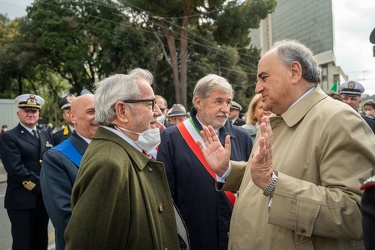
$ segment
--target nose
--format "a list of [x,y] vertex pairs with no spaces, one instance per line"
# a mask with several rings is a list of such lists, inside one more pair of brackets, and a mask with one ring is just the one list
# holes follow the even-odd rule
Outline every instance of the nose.
[[229,113],[230,107],[230,103],[224,103],[221,108],[221,111],[224,113]]
[[255,93],[258,94],[264,89],[263,84],[261,84],[258,80],[256,83],[255,89]]
[[155,104],[154,111],[153,110],[154,114],[153,113],[154,117],[157,117],[162,115],[162,113],[158,105]]

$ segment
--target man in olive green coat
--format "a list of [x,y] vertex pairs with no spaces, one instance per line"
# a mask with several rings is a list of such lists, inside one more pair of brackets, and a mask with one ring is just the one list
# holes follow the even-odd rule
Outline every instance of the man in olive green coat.
[[277,249],[330,250],[363,249],[360,203],[362,194],[359,188],[359,180],[364,180],[374,172],[375,156],[375,138],[370,128],[357,112],[343,103],[327,96],[318,85],[320,81],[320,69],[310,50],[296,41],[281,41],[275,44],[274,48],[263,56],[258,65],[258,80],[255,91],[262,94],[263,108],[274,113],[269,117],[264,117],[250,157],[247,163],[233,162],[229,165],[230,143],[229,138],[224,149],[217,141],[217,137],[212,128],[204,128],[207,134],[201,135],[205,137],[206,150],[201,147],[209,165],[222,179],[224,190],[239,190],[231,219],[229,249]]
[[184,233],[182,237],[186,241],[180,241],[177,225],[181,225],[180,218],[174,207],[168,185],[165,170],[163,164],[148,157],[150,153],[160,142],[160,132],[156,125],[156,117],[161,115],[161,110],[155,104],[155,97],[151,86],[153,77],[150,72],[140,69],[135,69],[128,75],[117,74],[101,81],[95,93],[94,103],[96,112],[96,122],[101,125],[93,136],[90,144],[83,158],[72,192],[72,215],[65,233],[66,249],[189,249],[186,228],[183,228]]

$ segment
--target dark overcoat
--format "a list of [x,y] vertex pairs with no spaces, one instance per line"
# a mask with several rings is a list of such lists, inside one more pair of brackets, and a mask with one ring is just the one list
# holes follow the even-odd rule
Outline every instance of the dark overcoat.
[[[179,131],[177,125],[166,129],[161,135],[161,143],[158,149],[157,160],[163,162],[165,166],[172,196],[183,217],[189,231],[191,245],[192,249],[227,249],[229,228],[232,211],[232,206],[224,192],[217,192],[215,188],[215,181],[187,144]],[[226,135],[230,135],[231,145],[231,159],[235,159],[239,161],[247,161],[249,157],[252,147],[252,140],[246,131],[242,128],[232,125],[228,119],[224,126],[219,129],[219,138],[223,145]],[[193,107],[191,114],[195,127],[202,131],[202,127],[196,118],[196,111]]]

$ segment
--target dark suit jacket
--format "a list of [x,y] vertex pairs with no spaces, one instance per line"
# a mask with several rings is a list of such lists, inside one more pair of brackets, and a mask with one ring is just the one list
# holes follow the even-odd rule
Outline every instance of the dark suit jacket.
[[362,117],[370,127],[374,134],[375,134],[375,120],[366,116],[362,115],[361,115]]
[[88,146],[87,142],[83,139],[75,132],[73,132],[69,139],[63,142],[45,153],[40,178],[44,202],[49,216],[55,228],[56,244],[56,250],[65,249],[64,232],[71,215],[71,209],[70,200],[72,187],[76,178],[79,166],[74,163],[65,155],[60,151],[66,146],[75,147],[79,152],[81,159]]
[[362,218],[363,234],[363,238],[366,250],[367,249],[375,249],[375,239],[374,235],[375,229],[375,189],[374,182],[372,182],[372,183],[369,187],[364,190],[362,197],[361,204]]
[[[161,135],[161,143],[158,148],[157,160],[164,163],[172,196],[188,228],[192,249],[205,249],[226,250],[228,247],[228,235],[230,220],[232,212],[232,206],[224,192],[217,192],[215,188],[215,180],[209,173],[186,142],[176,126],[166,128]],[[228,119],[223,127],[219,129],[219,140],[224,143],[226,135],[230,135],[231,147],[231,160],[247,161],[253,145],[252,140],[245,129],[233,126]],[[202,127],[196,117],[196,111],[193,107],[191,114],[195,127],[202,131]]]
[[66,127],[63,129],[58,129],[57,131],[53,132],[52,131],[52,135],[54,140],[55,145],[57,145],[68,139],[72,133],[69,126],[67,124]]
[[237,118],[233,124],[234,125],[238,126],[242,126],[243,125],[247,123],[242,119],[240,118]]
[[[6,171],[7,171],[7,188],[5,196],[5,209],[31,209],[43,204],[41,197],[41,190],[39,177],[41,169],[41,165],[44,153],[48,150],[53,147],[53,140],[51,134],[44,130],[38,129],[39,140],[35,139],[33,135],[22,126],[20,124],[2,135],[1,142],[1,149],[2,161]],[[37,185],[30,191],[24,187],[23,182],[26,181],[31,181]]]

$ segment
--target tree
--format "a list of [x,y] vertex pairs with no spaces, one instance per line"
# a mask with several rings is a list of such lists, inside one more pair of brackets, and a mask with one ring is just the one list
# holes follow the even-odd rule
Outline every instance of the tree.
[[197,31],[200,31],[203,36],[206,33],[213,32],[215,41],[222,45],[229,45],[233,47],[240,47],[247,46],[250,41],[248,35],[249,29],[258,27],[260,19],[266,17],[267,13],[275,8],[276,0],[245,2],[239,2],[235,0],[177,0],[175,1],[163,0],[156,1],[152,0],[120,0],[126,7],[130,8],[137,22],[154,32],[155,36],[160,43],[165,59],[169,64],[172,70],[173,83],[175,91],[176,101],[186,106],[188,65],[189,56],[188,45],[191,41],[189,38],[189,28],[194,25]]
[[28,13],[26,18],[27,24],[22,33],[35,43],[35,49],[40,56],[37,62],[68,81],[74,91],[78,93],[85,88],[93,90],[94,84],[100,79],[114,72],[123,72],[135,67],[147,65],[149,55],[147,42],[140,30],[127,20],[121,7],[109,0],[93,1],[55,0],[39,0],[27,9]]

